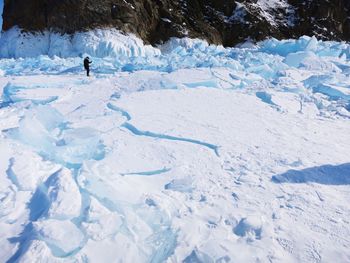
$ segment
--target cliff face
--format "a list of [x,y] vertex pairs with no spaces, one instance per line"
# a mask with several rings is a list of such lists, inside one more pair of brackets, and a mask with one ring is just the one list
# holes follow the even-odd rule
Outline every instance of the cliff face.
[[230,47],[247,39],[256,40],[261,40],[271,36],[278,38],[294,38],[304,35],[315,35],[321,39],[350,40],[350,0],[307,0],[303,1],[293,0],[158,0],[5,0],[3,18],[3,30],[7,30],[14,26],[30,31],[38,31],[49,29],[64,33],[72,33],[97,28],[113,27],[126,32],[132,32],[139,36],[147,43],[155,44],[168,39],[173,36],[178,37],[185,36],[203,38],[212,43],[219,43]]

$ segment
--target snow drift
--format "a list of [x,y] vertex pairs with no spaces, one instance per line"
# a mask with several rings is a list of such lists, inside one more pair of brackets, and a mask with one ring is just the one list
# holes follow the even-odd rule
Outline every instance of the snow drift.
[[62,34],[47,31],[39,33],[24,32],[16,26],[2,34],[0,41],[0,57],[5,58],[34,57],[42,55],[65,57],[76,57],[84,54],[88,54],[95,57],[112,57],[119,58],[141,56],[152,56],[159,55],[159,50],[143,44],[142,40],[133,35],[126,35],[116,30],[111,29],[101,30],[97,29],[93,31],[77,33],[73,35],[60,35]]

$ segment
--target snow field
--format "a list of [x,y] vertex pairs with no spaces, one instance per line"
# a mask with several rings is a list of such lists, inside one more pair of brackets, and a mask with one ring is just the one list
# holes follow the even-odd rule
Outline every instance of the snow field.
[[5,74],[0,79],[2,90],[0,113],[0,224],[1,243],[0,259],[6,262],[98,262],[331,262],[336,258],[338,262],[348,262],[350,258],[349,158],[350,150],[348,45],[321,41],[305,37],[298,40],[281,41],[271,40],[250,48],[223,49],[195,40],[173,40],[151,55],[135,56],[123,51],[124,61],[118,54],[105,57],[104,48],[93,54],[104,54],[94,58],[94,77],[86,78],[79,66],[81,58],[38,57],[0,60],[0,67]]

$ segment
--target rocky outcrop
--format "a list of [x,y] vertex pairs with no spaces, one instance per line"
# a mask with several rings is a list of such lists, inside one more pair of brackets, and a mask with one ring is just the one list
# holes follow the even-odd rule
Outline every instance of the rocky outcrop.
[[320,39],[350,40],[350,1],[344,0],[307,0],[303,1],[293,0],[157,0],[5,0],[3,18],[3,30],[7,30],[14,26],[18,26],[27,31],[41,31],[47,29],[63,33],[72,33],[97,28],[113,27],[126,32],[135,33],[147,43],[155,44],[166,40],[173,36],[178,37],[188,36],[206,39],[212,43],[222,44],[226,46],[232,46],[248,39],[258,41],[268,37],[285,38],[294,38],[304,35],[315,35]]

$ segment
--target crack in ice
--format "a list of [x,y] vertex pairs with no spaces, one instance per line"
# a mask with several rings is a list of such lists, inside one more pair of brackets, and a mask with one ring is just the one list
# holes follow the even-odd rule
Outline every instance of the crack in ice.
[[157,175],[169,172],[170,171],[172,170],[169,168],[162,168],[164,169],[149,171],[139,172],[125,173],[121,173],[122,176],[132,175],[149,176]]
[[209,143],[194,139],[180,137],[168,135],[166,134],[157,133],[150,131],[143,131],[139,129],[128,122],[132,119],[130,114],[128,112],[121,108],[110,103],[109,104],[108,102],[107,107],[112,110],[118,112],[128,120],[120,126],[125,128],[135,135],[140,136],[150,137],[152,138],[168,140],[174,141],[178,141],[190,143],[198,145],[203,146],[213,151],[217,157],[220,157],[219,150],[219,146]]
[[174,141],[180,141],[195,144],[206,147],[213,151],[216,155],[216,156],[220,157],[218,149],[219,149],[219,147],[213,144],[208,143],[193,139],[184,138],[180,137],[172,136],[164,134],[160,134],[149,131],[144,131],[140,130],[131,124],[129,123],[125,123],[121,126],[132,132],[135,135],[140,136],[144,136],[153,138],[169,140]]
[[131,119],[131,117],[129,113],[121,108],[114,105],[110,103],[109,104],[108,102],[107,107],[110,109],[117,112],[121,113],[121,115],[125,117],[127,120],[128,121],[132,120]]

